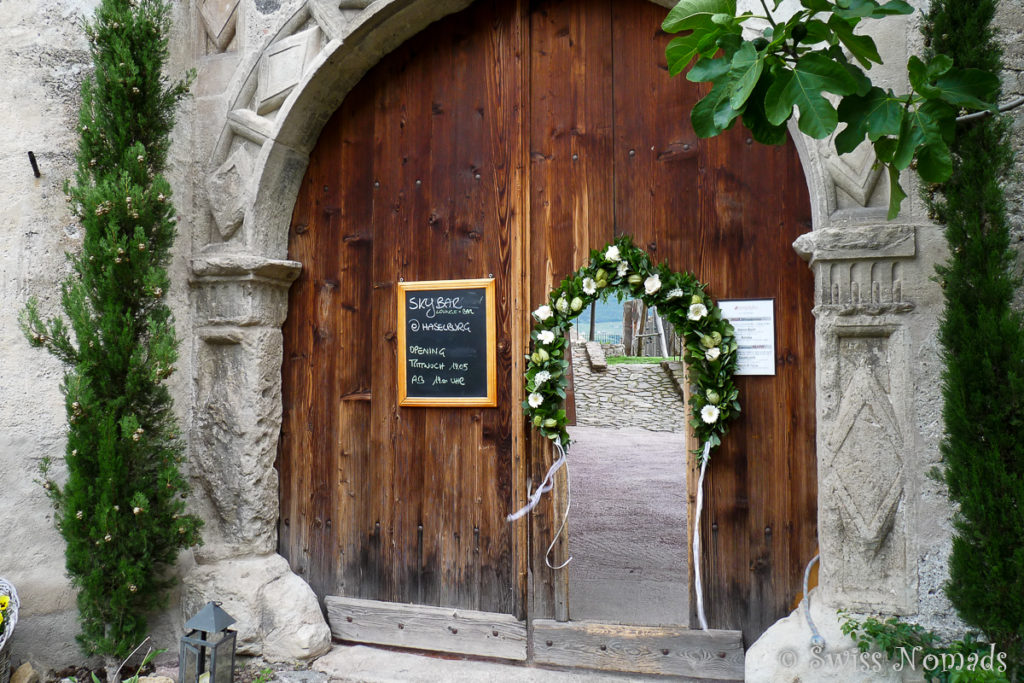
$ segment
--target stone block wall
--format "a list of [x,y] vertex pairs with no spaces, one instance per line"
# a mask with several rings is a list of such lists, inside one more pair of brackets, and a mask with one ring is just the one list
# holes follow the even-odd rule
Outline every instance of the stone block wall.
[[609,365],[606,370],[598,372],[593,371],[583,344],[574,344],[572,352],[577,424],[583,426],[624,427],[638,427],[653,431],[683,432],[686,425],[685,407],[672,376],[661,364]]

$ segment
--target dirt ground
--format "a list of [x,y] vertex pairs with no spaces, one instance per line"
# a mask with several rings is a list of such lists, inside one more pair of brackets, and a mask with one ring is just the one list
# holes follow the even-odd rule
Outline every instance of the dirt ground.
[[646,625],[684,625],[688,623],[688,596],[686,526],[684,433],[655,432],[637,428],[576,427],[569,429],[573,442],[568,453],[571,479],[572,507],[569,518],[569,550],[573,559],[569,566],[570,619]]

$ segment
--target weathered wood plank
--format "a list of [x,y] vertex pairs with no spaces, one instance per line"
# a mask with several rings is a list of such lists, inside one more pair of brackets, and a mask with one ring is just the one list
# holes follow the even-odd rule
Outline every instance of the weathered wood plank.
[[[611,0],[585,3],[577,1],[543,0],[530,4],[529,146],[531,163],[529,189],[530,223],[530,311],[546,301],[549,290],[589,260],[589,249],[603,246],[613,235],[613,169],[610,160],[612,137]],[[560,474],[549,501],[544,501],[531,515],[536,616],[553,616],[562,620],[569,619],[568,569],[551,570],[545,563],[545,552],[561,522],[566,499],[564,474]],[[539,485],[553,459],[549,442],[531,445],[531,474],[534,486]],[[563,532],[552,550],[550,562],[557,567],[568,558],[568,536]]]
[[533,652],[536,663],[648,674],[683,676],[716,680],[742,681],[744,674],[744,654],[741,631],[712,630],[704,631],[670,627],[629,626],[591,622],[557,622],[549,620],[534,620],[533,625]]
[[698,140],[691,127],[688,112],[703,93],[702,88],[667,74],[663,49],[671,37],[657,30],[665,11],[649,2],[614,3],[615,203],[617,230],[630,234],[657,261],[667,260],[674,270],[690,270],[709,285],[714,298],[776,298],[776,376],[738,378],[743,413],[712,457],[705,484],[705,510],[702,520],[704,596],[709,623],[714,627],[742,629],[749,643],[786,612],[795,590],[799,590],[801,566],[815,554],[815,489],[813,279],[790,246],[796,237],[810,229],[810,202],[794,145],[773,147],[756,144],[741,125],[714,139]]
[[527,624],[508,614],[385,602],[332,596],[325,599],[332,636],[341,640],[441,651],[523,661],[527,656]]

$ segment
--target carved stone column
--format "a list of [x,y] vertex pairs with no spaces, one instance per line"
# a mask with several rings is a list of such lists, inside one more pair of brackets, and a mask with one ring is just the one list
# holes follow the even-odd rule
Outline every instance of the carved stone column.
[[286,561],[277,554],[278,479],[274,465],[281,422],[281,393],[282,325],[287,312],[287,290],[301,268],[298,262],[268,259],[250,254],[231,253],[197,257],[192,263],[196,329],[194,343],[195,365],[191,442],[191,470],[198,504],[207,523],[203,535],[205,544],[194,552],[198,563],[186,577],[184,609],[188,616],[208,600],[222,600],[225,609],[238,619],[239,652],[274,659],[307,658],[323,654],[330,646],[330,634],[312,589],[290,570]]
[[911,354],[906,331],[906,315],[915,309],[914,303],[904,299],[904,269],[916,256],[916,229],[912,226],[883,225],[821,230],[802,236],[794,246],[809,262],[816,277],[816,320],[818,379],[819,540],[821,553],[822,594],[825,600],[847,609],[906,614],[916,610],[917,566],[909,547],[907,453],[913,450]]

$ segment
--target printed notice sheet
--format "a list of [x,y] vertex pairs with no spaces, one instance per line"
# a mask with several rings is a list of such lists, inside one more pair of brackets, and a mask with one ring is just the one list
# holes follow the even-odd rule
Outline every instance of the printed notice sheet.
[[775,342],[774,299],[737,299],[717,301],[723,314],[734,327],[738,346],[738,368],[735,375],[775,375]]

